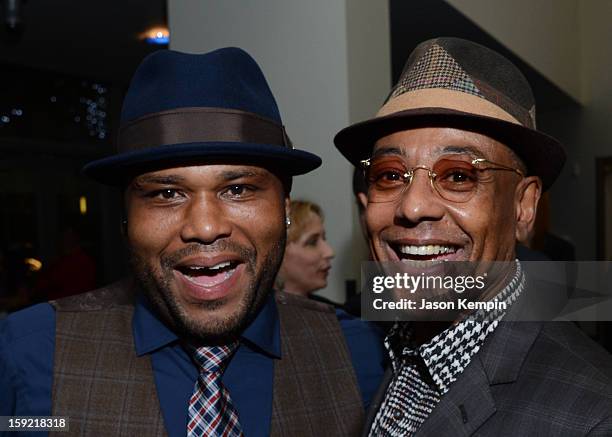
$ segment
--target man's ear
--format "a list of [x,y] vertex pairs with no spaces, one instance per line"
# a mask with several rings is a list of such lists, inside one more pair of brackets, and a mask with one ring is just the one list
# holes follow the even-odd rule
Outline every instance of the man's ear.
[[285,196],[285,220],[289,219],[291,216],[291,201],[289,196]]
[[515,194],[515,211],[516,225],[515,229],[516,235],[516,240],[522,243],[528,242],[533,229],[537,213],[537,209],[542,190],[542,183],[539,177],[534,176],[530,176],[524,178],[517,186]]
[[359,203],[360,203],[364,210],[367,208],[368,200],[367,201],[367,196],[365,193],[361,192],[357,193],[357,199]]

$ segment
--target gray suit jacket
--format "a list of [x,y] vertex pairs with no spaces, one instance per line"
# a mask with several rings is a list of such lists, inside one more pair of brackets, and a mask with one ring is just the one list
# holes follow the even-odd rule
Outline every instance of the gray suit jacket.
[[[417,436],[455,437],[472,436],[612,436],[612,357],[569,322],[509,322],[502,322],[440,402],[418,432]],[[383,400],[392,375],[388,371],[378,392],[372,401],[363,435],[367,436],[373,420]]]

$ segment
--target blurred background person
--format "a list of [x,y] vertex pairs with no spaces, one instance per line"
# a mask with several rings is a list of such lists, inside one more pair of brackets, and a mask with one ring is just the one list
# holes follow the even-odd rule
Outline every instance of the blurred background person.
[[58,243],[58,256],[41,273],[35,288],[35,293],[41,301],[59,299],[94,289],[96,285],[96,265],[94,260],[87,252],[83,246],[82,239],[82,231],[77,219],[72,219],[63,225]]
[[336,306],[338,305],[328,299],[312,294],[316,291],[326,287],[328,275],[331,268],[331,262],[335,255],[334,251],[326,239],[324,224],[324,215],[319,205],[305,200],[293,200],[291,204],[290,223],[288,230],[287,241],[283,261],[276,279],[276,288],[285,292],[299,295]]

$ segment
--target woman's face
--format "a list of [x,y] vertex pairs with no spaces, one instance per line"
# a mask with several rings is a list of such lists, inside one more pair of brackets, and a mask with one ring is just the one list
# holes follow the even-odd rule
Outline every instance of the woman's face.
[[334,251],[326,241],[325,232],[321,218],[313,212],[309,212],[305,224],[304,231],[295,242],[287,242],[284,258],[279,273],[284,283],[284,290],[288,292],[305,295],[323,288],[327,285],[327,278],[331,265],[331,261],[334,256]]

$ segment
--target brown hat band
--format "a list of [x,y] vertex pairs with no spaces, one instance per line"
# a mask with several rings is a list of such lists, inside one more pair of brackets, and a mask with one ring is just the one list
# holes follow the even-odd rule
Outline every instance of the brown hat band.
[[283,126],[271,120],[253,113],[234,109],[207,107],[193,107],[157,112],[135,120],[121,127],[118,142],[118,148],[119,152],[173,144],[208,142],[232,142],[258,144],[268,144],[292,148],[291,142],[288,137]]
[[487,100],[477,96],[454,90],[435,88],[422,89],[406,92],[389,100],[378,112],[376,117],[382,117],[397,112],[412,109],[419,109],[429,107],[445,108],[474,114],[496,118],[516,124],[522,124],[514,117],[502,108]]

